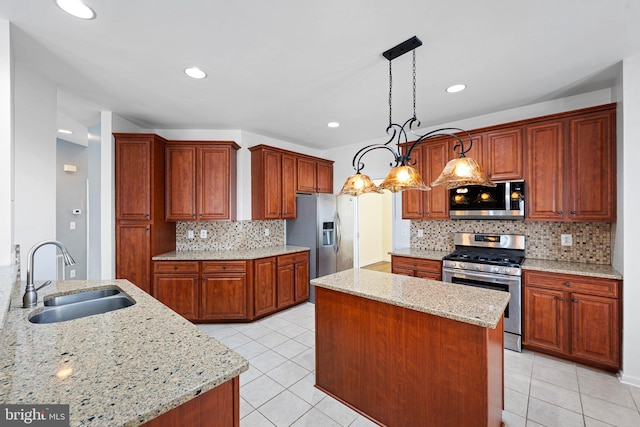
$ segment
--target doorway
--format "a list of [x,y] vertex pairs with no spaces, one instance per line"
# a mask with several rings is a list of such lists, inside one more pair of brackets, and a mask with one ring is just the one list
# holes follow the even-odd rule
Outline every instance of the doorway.
[[[391,257],[389,253],[393,250],[394,197],[392,193],[386,190],[383,194],[373,193],[365,194],[358,197],[358,207],[357,211],[358,217],[358,258],[360,268],[370,269],[378,271],[391,272]],[[373,180],[377,186],[381,183],[383,179]]]

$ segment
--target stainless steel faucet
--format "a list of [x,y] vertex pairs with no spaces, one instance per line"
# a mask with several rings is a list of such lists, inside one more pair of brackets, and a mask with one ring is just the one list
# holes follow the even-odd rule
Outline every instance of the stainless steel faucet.
[[37,294],[35,286],[33,282],[33,268],[35,252],[41,247],[50,244],[52,244],[60,248],[66,266],[74,265],[75,261],[68,252],[65,246],[58,241],[52,240],[46,240],[38,243],[31,248],[28,255],[27,272],[27,283],[24,296],[23,297],[23,308],[27,308],[34,307],[37,302]]

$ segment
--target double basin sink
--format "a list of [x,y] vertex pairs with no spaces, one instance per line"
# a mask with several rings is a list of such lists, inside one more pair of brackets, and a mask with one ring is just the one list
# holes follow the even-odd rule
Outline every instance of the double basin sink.
[[134,305],[136,302],[119,288],[115,286],[106,288],[84,291],[66,295],[54,296],[44,299],[44,310],[35,313],[29,316],[29,322],[38,324],[53,323],[66,321],[104,313],[128,307]]

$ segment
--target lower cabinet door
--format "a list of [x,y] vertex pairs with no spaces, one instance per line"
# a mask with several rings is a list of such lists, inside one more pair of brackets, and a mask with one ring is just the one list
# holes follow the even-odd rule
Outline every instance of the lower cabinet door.
[[231,275],[207,275],[203,276],[201,303],[201,319],[244,319],[248,317],[247,304],[247,285],[246,274],[235,274]]
[[294,289],[295,302],[298,302],[308,300],[309,296],[309,262],[303,262],[301,263],[296,263],[295,266],[295,291]]
[[283,265],[278,267],[277,284],[277,307],[279,308],[291,305],[295,303],[295,269],[294,264]]
[[124,224],[117,225],[116,230],[116,278],[128,280],[146,292],[151,294],[151,225],[143,222],[138,223]]
[[166,275],[156,274],[154,278],[154,297],[161,302],[182,316],[190,320],[197,320],[199,315],[198,310],[199,301],[198,282],[198,275]]
[[571,297],[572,319],[572,354],[596,362],[618,367],[620,362],[620,333],[618,329],[619,319],[618,300],[616,299],[573,293]]
[[565,292],[525,286],[524,289],[525,308],[524,319],[524,336],[523,343],[527,345],[535,346],[540,348],[557,352],[566,352],[566,321],[564,317],[565,303]]
[[254,317],[270,313],[276,311],[276,257],[270,257],[269,258],[259,259],[254,261]]

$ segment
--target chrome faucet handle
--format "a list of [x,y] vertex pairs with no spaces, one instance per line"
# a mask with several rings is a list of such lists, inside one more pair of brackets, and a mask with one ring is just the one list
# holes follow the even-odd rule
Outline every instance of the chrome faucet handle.
[[[27,270],[27,283],[24,296],[23,294],[23,308],[27,308],[34,307],[37,302],[37,290],[35,287],[33,277],[33,267],[35,252],[41,247],[50,244],[57,246],[62,252],[64,262],[67,266],[76,264],[75,262],[68,252],[65,246],[57,240],[48,240],[47,241],[43,241],[36,244],[31,248],[28,255]],[[50,281],[42,285],[39,289],[49,284]]]

